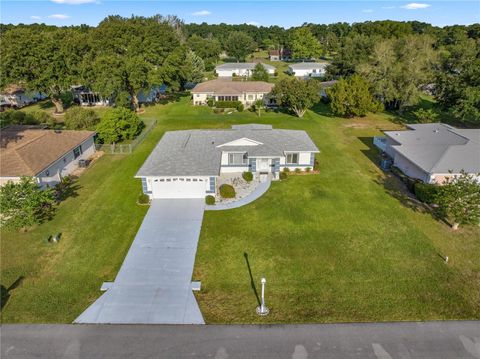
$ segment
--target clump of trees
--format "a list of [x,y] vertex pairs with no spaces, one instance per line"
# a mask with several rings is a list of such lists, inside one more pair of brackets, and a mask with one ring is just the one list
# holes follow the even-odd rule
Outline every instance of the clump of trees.
[[25,229],[49,219],[53,216],[55,200],[55,192],[53,188],[40,189],[37,182],[32,177],[22,177],[18,183],[10,181],[0,188],[0,206],[1,210],[0,223],[2,227],[17,229]]
[[96,112],[91,109],[85,109],[79,106],[75,106],[68,109],[65,114],[64,119],[64,123],[66,128],[70,130],[94,130],[100,119]]
[[428,36],[407,36],[397,39],[386,39],[375,43],[372,53],[366,61],[358,66],[358,73],[362,74],[372,85],[375,96],[383,103],[386,108],[402,111],[407,106],[415,105],[420,99],[422,85],[423,86],[433,82],[433,67],[436,62],[436,55],[433,48],[433,39]]
[[237,62],[244,61],[247,56],[255,50],[256,45],[253,39],[247,34],[239,31],[235,31],[230,33],[225,44],[225,49],[227,54],[237,60]]
[[320,58],[323,52],[322,48],[318,40],[312,33],[308,27],[300,27],[293,32],[291,41],[291,45],[292,53],[295,58],[302,59],[313,59]]
[[282,80],[276,84],[273,90],[273,93],[280,105],[289,109],[298,117],[303,117],[306,111],[320,101],[320,85],[318,81],[312,80],[303,80],[295,78],[288,78]]
[[131,140],[140,134],[145,125],[133,111],[123,108],[111,108],[106,111],[96,128],[99,140],[107,144],[114,144],[126,140]]
[[56,123],[55,119],[47,113],[43,111],[34,111],[27,113],[22,111],[16,110],[7,110],[0,113],[0,128],[10,125],[45,125],[51,127],[55,127]]
[[337,115],[350,117],[355,116],[364,116],[369,112],[376,112],[382,108],[381,102],[375,100],[370,90],[368,81],[357,75],[353,75],[345,79],[341,79],[326,91],[330,100],[330,107],[333,113]]

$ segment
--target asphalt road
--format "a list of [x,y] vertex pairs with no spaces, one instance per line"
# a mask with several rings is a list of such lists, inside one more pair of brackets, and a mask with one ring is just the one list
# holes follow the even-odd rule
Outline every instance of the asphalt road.
[[2,325],[1,330],[1,358],[90,358],[212,358],[219,359],[242,358],[291,358],[295,359],[318,358],[359,358],[392,359],[428,358],[443,359],[480,358],[480,321],[453,321],[451,322],[438,322],[306,325],[227,325],[220,326],[170,325]]

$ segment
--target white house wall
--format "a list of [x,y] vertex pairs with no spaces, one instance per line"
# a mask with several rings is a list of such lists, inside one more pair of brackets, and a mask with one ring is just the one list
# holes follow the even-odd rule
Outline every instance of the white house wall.
[[402,155],[396,152],[394,159],[394,165],[402,171],[406,175],[412,178],[418,179],[428,183],[429,179],[429,175],[412,162]]
[[37,177],[41,186],[50,185],[48,186],[53,186],[59,183],[62,177],[64,177],[72,173],[76,169],[78,168],[78,162],[82,159],[87,159],[92,156],[95,152],[95,146],[94,142],[93,137],[91,137],[81,144],[83,153],[78,157],[76,159],[74,158],[73,149],[61,158],[37,175]]

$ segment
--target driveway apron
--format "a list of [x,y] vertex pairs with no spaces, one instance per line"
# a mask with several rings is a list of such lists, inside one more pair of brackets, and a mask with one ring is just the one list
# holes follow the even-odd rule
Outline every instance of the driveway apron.
[[157,199],[153,201],[147,213],[115,280],[109,289],[76,319],[74,323],[168,324],[205,324],[191,288],[191,279],[204,211],[204,199]]

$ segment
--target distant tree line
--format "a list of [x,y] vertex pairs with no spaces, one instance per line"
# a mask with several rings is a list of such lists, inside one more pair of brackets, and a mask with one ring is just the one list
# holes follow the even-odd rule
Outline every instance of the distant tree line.
[[[469,124],[479,124],[480,117],[480,25],[436,27],[424,22],[370,21],[361,23],[305,24],[287,29],[277,26],[230,25],[224,24],[184,24],[178,17],[157,15],[152,17],[131,17],[109,16],[96,27],[85,26],[58,27],[43,25],[0,25],[1,46],[0,51],[0,87],[19,82],[30,89],[46,93],[55,105],[57,113],[63,111],[63,94],[72,84],[82,84],[101,94],[133,108],[138,108],[138,93],[155,85],[166,84],[170,92],[184,89],[188,83],[202,81],[205,71],[212,71],[223,52],[236,61],[245,61],[255,49],[277,49],[282,47],[291,49],[295,58],[306,59],[326,58],[331,64],[327,69],[327,79],[338,79],[358,75],[368,82],[369,91],[385,108],[401,112],[419,101],[421,93],[427,89],[435,96],[439,104],[459,120]],[[341,86],[355,86],[363,84],[359,79]]]

